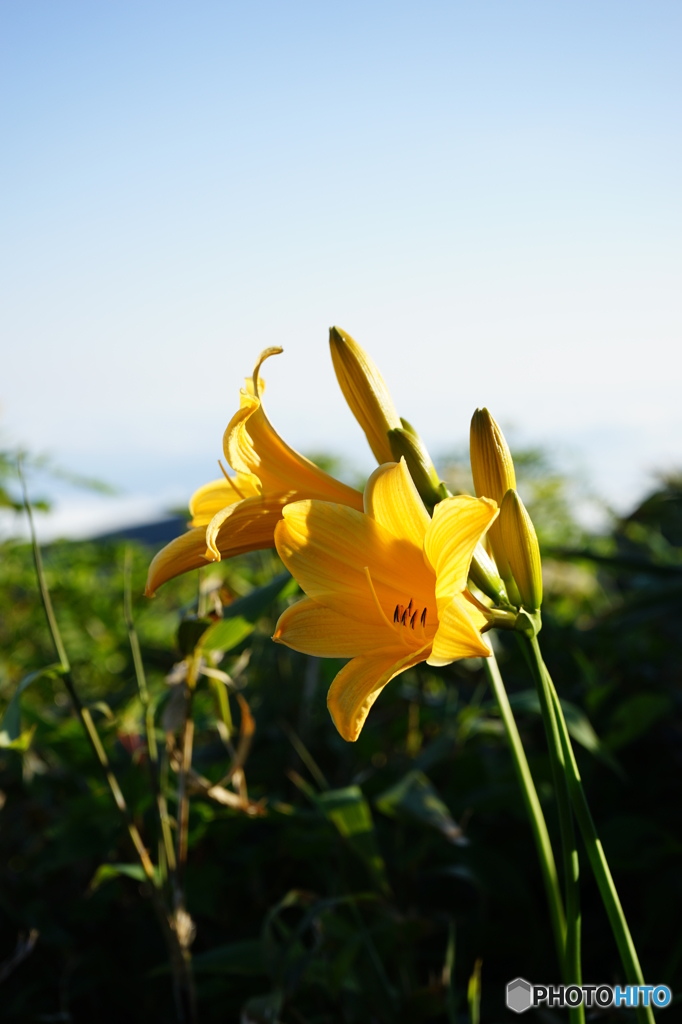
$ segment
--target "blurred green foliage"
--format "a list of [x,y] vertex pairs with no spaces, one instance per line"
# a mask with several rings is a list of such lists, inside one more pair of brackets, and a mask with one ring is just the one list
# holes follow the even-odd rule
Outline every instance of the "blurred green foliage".
[[[328,716],[324,694],[341,663],[304,657],[270,642],[277,615],[295,596],[290,587],[251,615],[230,616],[230,603],[271,582],[283,569],[273,552],[256,553],[203,571],[200,606],[197,574],[166,584],[152,602],[141,597],[151,550],[137,546],[133,566],[134,611],[162,748],[173,723],[173,667],[183,659],[177,635],[181,622],[195,614],[225,613],[220,627],[236,644],[217,665],[232,678],[228,712],[238,729],[246,702],[257,727],[244,773],[249,797],[263,812],[249,816],[198,792],[191,797],[187,905],[197,928],[193,951],[201,1021],[278,1021],[293,1024],[503,1020],[505,982],[517,976],[559,983],[538,865],[502,729],[477,660],[411,670],[389,685],[377,702],[356,745],[341,741]],[[547,587],[542,638],[546,659],[566,707],[586,788],[647,977],[682,991],[682,821],[679,814],[682,792],[682,485],[668,480],[627,518],[593,538],[574,522],[567,484],[533,453],[518,462],[520,483],[542,540]],[[0,1019],[10,1021],[175,1021],[167,952],[125,832],[58,676],[36,676],[20,697],[20,733],[27,737],[27,749],[0,748]],[[43,552],[52,598],[81,697],[90,706],[136,821],[154,857],[160,841],[149,783],[144,723],[123,614],[124,542],[56,543]],[[0,719],[22,679],[55,661],[39,598],[29,546],[7,541],[0,549]],[[495,643],[558,856],[559,847],[549,765],[534,691],[513,636],[499,636]],[[215,686],[204,676],[196,693],[194,768],[213,784],[223,779],[232,758]],[[623,982],[615,945],[584,855],[582,865],[584,972],[587,981]],[[169,778],[170,813],[175,814],[173,772]]]

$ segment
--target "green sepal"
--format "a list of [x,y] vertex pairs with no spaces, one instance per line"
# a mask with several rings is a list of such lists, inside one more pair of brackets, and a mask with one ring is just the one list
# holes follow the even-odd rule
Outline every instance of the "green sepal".
[[542,627],[541,612],[537,610],[530,612],[523,608],[519,610],[516,621],[515,630],[531,638],[538,635]]

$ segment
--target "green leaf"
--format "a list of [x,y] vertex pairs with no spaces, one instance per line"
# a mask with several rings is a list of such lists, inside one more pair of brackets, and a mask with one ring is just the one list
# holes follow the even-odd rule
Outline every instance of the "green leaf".
[[187,618],[180,623],[177,636],[179,649],[185,658],[193,652],[203,636],[211,625],[211,619]]
[[390,817],[403,815],[439,830],[450,842],[462,845],[466,843],[462,833],[434,786],[425,774],[418,770],[412,770],[394,785],[375,799],[375,805],[382,813]]
[[28,730],[22,734],[21,730],[19,698],[26,688],[41,677],[56,678],[63,673],[60,663],[54,663],[30,673],[20,681],[7,707],[0,723],[0,748],[26,750],[34,730]]
[[[561,698],[561,705],[569,732],[573,739],[594,755],[604,756],[605,752],[603,746],[589,720],[583,711],[575,705]],[[538,695],[535,690],[526,690],[509,696],[510,705],[515,712],[528,713],[540,715],[541,711]]]
[[280,574],[267,584],[255,589],[247,595],[234,601],[224,609],[222,620],[215,623],[204,633],[201,645],[206,650],[216,650],[229,651],[243,641],[254,629],[259,620],[278,597],[286,597],[296,593],[298,586],[287,571]]
[[0,749],[12,749],[23,753],[29,749],[36,728],[35,724],[12,740],[9,739],[8,734],[4,731],[0,731]]
[[97,870],[90,883],[89,888],[89,892],[94,892],[104,883],[116,877],[123,876],[142,882],[146,880],[146,875],[141,865],[137,864],[102,864]]
[[110,721],[113,721],[115,717],[108,704],[104,701],[97,701],[88,705],[89,710],[96,710],[103,714],[105,718]]
[[334,824],[339,833],[365,863],[372,878],[378,888],[387,893],[391,890],[386,875],[386,867],[378,847],[370,806],[358,785],[341,789],[331,790],[315,796],[315,802],[330,822]]
[[192,962],[195,973],[212,974],[261,975],[267,973],[263,961],[262,942],[258,939],[240,941],[218,947],[192,957]]
[[279,989],[268,994],[251,998],[242,1009],[241,1018],[242,1024],[277,1024],[283,1003],[283,993]]
[[604,741],[607,747],[613,750],[620,748],[628,744],[650,729],[658,720],[672,710],[672,701],[669,696],[659,693],[639,693],[628,698],[617,708],[612,717],[609,731]]
[[481,970],[482,962],[479,958],[475,963],[474,969],[469,981],[467,989],[467,999],[469,1008],[470,1024],[479,1024],[480,1018],[481,982]]

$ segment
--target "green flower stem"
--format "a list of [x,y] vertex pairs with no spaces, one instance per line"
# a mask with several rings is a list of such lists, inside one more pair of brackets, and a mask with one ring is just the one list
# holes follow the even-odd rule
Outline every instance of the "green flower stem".
[[[566,902],[566,937],[565,976],[566,984],[580,986],[582,982],[581,957],[581,919],[579,885],[579,861],[563,747],[553,700],[536,636],[531,638],[523,634],[517,634],[524,654],[530,667],[536,686],[546,733],[560,825]],[[569,1008],[569,1020],[582,1024],[585,1019],[583,1006]]]
[[[586,798],[570,738],[557,693],[546,666],[541,662],[552,699],[559,728],[566,766],[569,789],[575,814],[617,945],[628,983],[635,985],[644,985],[644,978],[632,937],[617,892]],[[655,1019],[652,1008],[639,1006],[636,1013],[641,1024],[654,1024]]]
[[497,703],[504,726],[514,766],[531,827],[540,863],[561,974],[565,978],[566,921],[554,857],[545,820],[504,684],[495,656],[483,659],[484,669]]

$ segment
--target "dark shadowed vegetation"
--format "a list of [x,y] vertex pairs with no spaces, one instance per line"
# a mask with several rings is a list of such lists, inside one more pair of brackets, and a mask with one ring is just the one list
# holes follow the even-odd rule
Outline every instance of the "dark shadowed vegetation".
[[[504,1008],[504,984],[518,974],[536,981],[559,981],[538,863],[499,718],[478,660],[435,669],[423,665],[396,679],[380,696],[357,743],[349,745],[338,736],[325,708],[325,692],[341,663],[304,657],[270,642],[277,615],[299,593],[272,551],[243,556],[167,584],[151,602],[141,596],[153,546],[123,539],[50,545],[43,553],[46,577],[78,693],[92,716],[144,844],[156,866],[158,890],[173,907],[173,875],[157,813],[150,742],[123,606],[125,552],[132,561],[132,609],[146,675],[158,759],[158,787],[167,804],[172,842],[180,825],[178,795],[188,672],[198,679],[189,710],[195,724],[191,766],[182,783],[189,797],[187,867],[181,884],[201,1022],[280,1021],[286,1024],[368,1024],[372,1022],[497,1022],[512,1017]],[[136,1022],[177,1020],[167,944],[141,867],[58,670],[42,671],[57,661],[41,603],[30,545],[7,540],[0,549],[0,1019],[10,1021]],[[575,525],[565,485],[536,454],[516,461],[543,548],[546,583],[542,641],[569,723],[592,808],[648,980],[682,992],[682,628],[682,480],[667,479],[627,517],[595,537]],[[530,676],[513,635],[496,637],[499,658],[553,839],[558,830],[542,723]],[[582,865],[584,979],[612,983],[624,980],[609,925],[583,854]],[[203,635],[203,655],[197,661],[194,644]],[[17,502],[8,484],[2,503]]]

